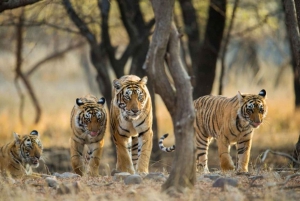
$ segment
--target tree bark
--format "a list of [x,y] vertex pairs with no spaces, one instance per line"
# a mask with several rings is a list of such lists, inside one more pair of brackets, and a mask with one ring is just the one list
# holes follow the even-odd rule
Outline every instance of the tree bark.
[[199,61],[198,66],[194,69],[195,81],[193,96],[195,99],[201,96],[210,94],[211,93],[215,76],[216,66],[217,61],[224,30],[225,25],[226,13],[226,0],[210,0],[209,14],[209,18],[207,23],[204,41],[199,52],[198,53],[199,57]]
[[[178,151],[175,151],[175,157],[172,164],[171,172],[169,177],[162,187],[163,190],[174,190],[177,192],[184,192],[186,188],[192,188],[195,182],[194,132],[193,124],[195,115],[192,98],[192,87],[190,82],[190,78],[183,67],[180,57],[179,48],[179,35],[172,20],[173,16],[174,0],[166,0],[162,1],[158,0],[152,0],[152,4],[155,16],[156,25],[145,64],[145,68],[150,78],[154,81],[155,87],[155,92],[161,96],[167,107],[170,113],[172,118],[176,141],[175,144]],[[165,63],[169,70],[174,82],[175,91],[171,86],[165,72]],[[167,62],[164,61],[166,57]],[[185,150],[183,152],[179,150]]]
[[[299,23],[297,19],[299,19],[300,13],[299,2],[291,0],[283,0],[283,4],[285,12],[287,31],[290,43],[291,49],[292,64],[293,68],[294,76],[294,83],[295,101],[295,105],[297,109],[300,108],[300,46]],[[295,6],[295,2],[298,2],[296,3],[297,7]]]

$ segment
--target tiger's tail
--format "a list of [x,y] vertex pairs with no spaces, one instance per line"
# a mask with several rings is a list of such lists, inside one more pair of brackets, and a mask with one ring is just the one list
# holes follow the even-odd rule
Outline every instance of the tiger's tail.
[[168,137],[168,134],[164,134],[159,140],[159,147],[162,151],[167,152],[171,152],[175,150],[175,145],[173,145],[169,147],[165,147],[163,144],[164,139]]

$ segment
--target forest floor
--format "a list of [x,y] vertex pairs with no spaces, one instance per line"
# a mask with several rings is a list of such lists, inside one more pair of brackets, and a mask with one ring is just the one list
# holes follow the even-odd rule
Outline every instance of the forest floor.
[[[161,187],[168,175],[166,174],[160,179],[142,179],[141,184],[132,184],[128,185],[121,179],[117,179],[112,176],[101,176],[93,178],[87,176],[72,178],[57,178],[58,187],[50,187],[48,182],[43,178],[35,179],[5,180],[1,180],[0,187],[1,200],[20,200],[24,201],[29,200],[54,200],[58,201],[79,200],[91,201],[96,200],[146,200],[157,201],[169,199],[178,201],[185,200],[250,200],[299,200],[300,194],[300,174],[289,170],[281,171],[263,170],[258,173],[256,171],[246,175],[238,175],[234,172],[221,173],[217,171],[207,174],[197,174],[196,178],[196,182],[193,189],[188,189],[183,193],[175,193],[171,190],[166,192],[161,192]],[[220,178],[218,180],[230,178],[229,182],[223,186],[219,181],[219,187],[213,187],[217,182],[216,178]]]

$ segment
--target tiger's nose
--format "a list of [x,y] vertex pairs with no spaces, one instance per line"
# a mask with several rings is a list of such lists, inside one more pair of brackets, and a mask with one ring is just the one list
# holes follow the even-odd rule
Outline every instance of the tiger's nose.
[[139,112],[139,110],[137,109],[132,109],[131,111],[135,114]]

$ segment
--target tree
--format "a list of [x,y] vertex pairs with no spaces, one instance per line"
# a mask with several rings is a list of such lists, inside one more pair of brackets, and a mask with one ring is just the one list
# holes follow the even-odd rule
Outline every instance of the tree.
[[226,0],[210,0],[209,7],[209,16],[206,27],[205,32],[204,40],[202,42],[200,39],[200,34],[199,27],[197,24],[197,18],[196,13],[191,0],[179,0],[183,15],[186,33],[188,37],[188,46],[192,63],[193,75],[189,75],[192,77],[192,83],[194,88],[193,95],[194,99],[195,99],[201,96],[210,94],[212,90],[213,84],[215,77],[216,65],[224,32],[226,16]]
[[300,108],[300,36],[299,32],[300,26],[300,3],[299,1],[287,0],[283,0],[283,4],[285,13],[287,30],[288,35],[290,43],[291,50],[292,64],[294,75],[294,84],[295,100],[295,104],[296,108]]
[[[172,21],[173,17],[174,0],[167,0],[163,1],[157,0],[153,0],[152,4],[155,15],[156,24],[154,32],[147,56],[144,68],[145,68],[154,85],[155,92],[159,94],[165,103],[167,108],[170,113],[172,118],[176,141],[175,143],[177,151],[176,150],[169,178],[162,186],[163,190],[173,190],[183,192],[187,188],[192,188],[195,181],[195,176],[194,137],[194,131],[193,124],[195,116],[192,99],[192,87],[190,82],[190,78],[183,67],[179,52],[179,41],[180,35],[177,31],[175,26]],[[174,82],[174,90],[167,77],[165,67],[169,70]],[[186,150],[183,152],[179,150]]]

